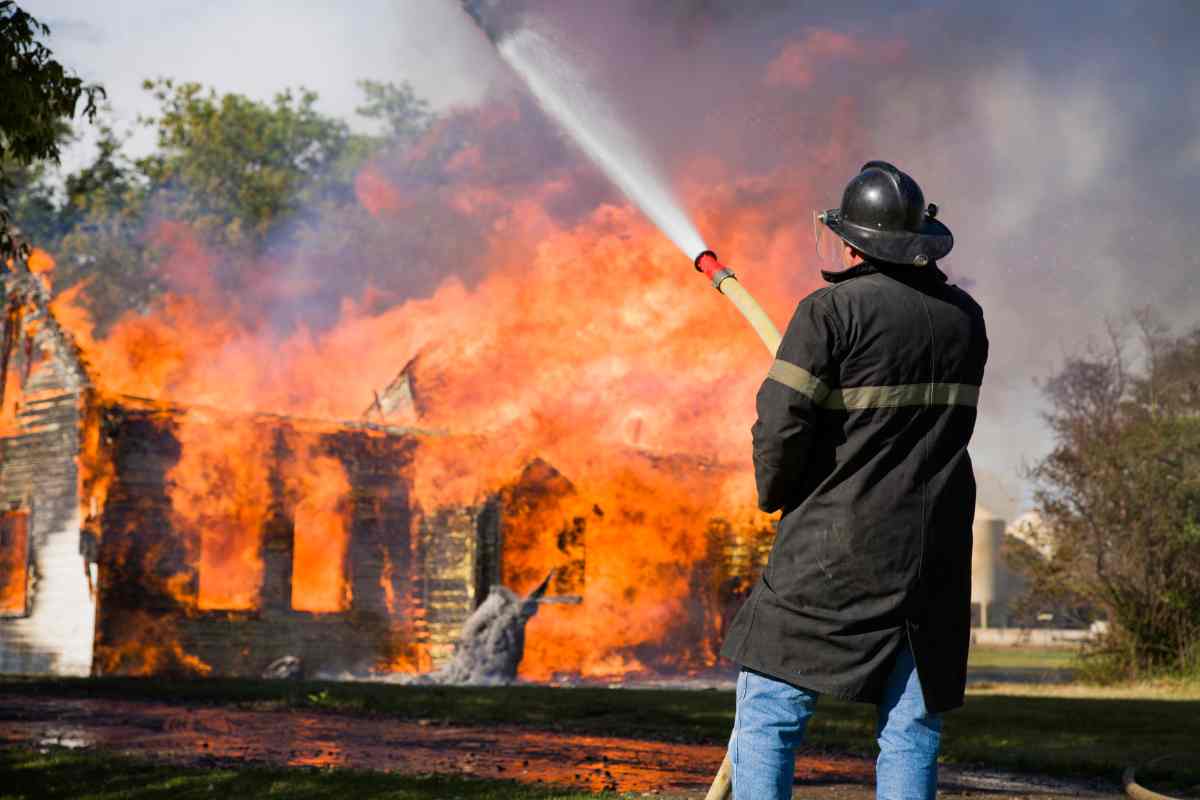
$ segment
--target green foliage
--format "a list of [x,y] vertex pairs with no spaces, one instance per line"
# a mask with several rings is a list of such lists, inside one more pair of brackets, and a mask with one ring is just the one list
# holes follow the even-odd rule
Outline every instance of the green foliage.
[[1109,350],[1070,360],[1044,387],[1052,409],[1047,418],[1057,445],[1032,473],[1039,485],[1037,500],[1054,553],[1047,562],[1032,565],[1036,588],[1084,597],[1107,612],[1111,630],[1091,651],[1091,677],[1135,678],[1187,670],[1200,637],[1200,411],[1200,332],[1179,338],[1172,338],[1145,313],[1138,317],[1145,368],[1132,374],[1124,361],[1121,338],[1115,336]]
[[[57,262],[55,285],[59,291],[86,281],[83,299],[101,333],[127,311],[145,311],[170,283],[155,235],[161,223],[182,223],[214,257],[213,284],[235,288],[247,278],[237,271],[268,249],[310,252],[323,259],[339,259],[348,236],[371,244],[381,224],[357,203],[353,179],[366,160],[385,147],[406,146],[427,129],[433,117],[427,104],[406,85],[361,81],[366,100],[361,113],[384,124],[383,136],[354,135],[343,121],[319,113],[315,93],[302,89],[282,92],[266,103],[235,94],[221,94],[196,84],[161,79],[143,84],[158,102],[158,111],[139,121],[155,133],[156,149],[136,162],[124,154],[125,140],[99,115],[96,148],[89,164],[61,179],[61,190],[53,191],[43,163],[16,173],[13,218],[32,242],[52,252]],[[380,243],[375,261],[391,266],[395,257],[394,241]],[[429,237],[415,231],[416,244],[427,248]],[[69,138],[69,129],[60,124],[60,142]],[[462,248],[473,246],[464,235]]]
[[[149,183],[122,151],[124,141],[106,121],[101,121],[92,160],[63,180],[63,199],[55,209],[55,235],[32,239],[40,246],[51,251],[56,258],[55,285],[62,290],[86,281],[86,304],[102,329],[127,310],[144,310],[163,287],[155,266],[156,253],[146,242],[145,231],[147,199],[150,195]],[[26,217],[18,217],[24,226]]]
[[66,200],[63,210],[67,227],[77,227],[92,211],[120,212],[137,203],[144,181],[135,173],[133,165],[125,158],[122,152],[124,141],[106,120],[98,123],[98,134],[95,154],[92,161],[74,173],[67,175],[64,182]]
[[63,140],[63,121],[73,118],[80,99],[84,100],[83,116],[91,120],[97,112],[97,99],[103,97],[103,88],[93,85],[86,85],[54,59],[51,51],[37,39],[49,34],[49,29],[10,0],[0,0],[0,114],[0,259],[8,259],[27,249],[16,240],[8,227],[12,214],[6,196],[24,183],[27,187],[29,176],[12,173],[42,160],[58,161]]
[[382,122],[386,127],[389,138],[394,142],[405,144],[417,138],[427,130],[434,118],[428,103],[416,95],[410,84],[404,83],[398,86],[390,82],[384,83],[363,79],[357,83],[366,96],[366,103],[355,110],[360,116]]
[[59,202],[50,180],[49,171],[45,162],[36,162],[27,165],[9,161],[2,165],[5,201],[0,201],[0,214],[6,215],[3,223],[8,229],[0,238],[7,236],[0,245],[0,259],[6,260],[13,255],[20,244],[53,240],[61,235],[59,212]]
[[166,79],[143,84],[161,104],[160,114],[144,121],[157,131],[158,152],[138,162],[138,170],[146,178],[154,212],[163,217],[186,221],[216,244],[241,248],[261,246],[277,223],[327,192],[348,186],[348,170],[338,170],[352,150],[352,137],[345,123],[325,116],[315,110],[316,94],[305,90],[280,92],[269,105],[235,94],[220,95],[195,83],[178,84]]

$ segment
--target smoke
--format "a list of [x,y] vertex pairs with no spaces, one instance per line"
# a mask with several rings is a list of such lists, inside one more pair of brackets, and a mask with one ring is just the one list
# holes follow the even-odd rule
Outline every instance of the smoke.
[[[956,236],[956,249],[941,265],[980,300],[988,320],[992,347],[974,453],[977,463],[1017,490],[1022,462],[1037,458],[1048,446],[1035,382],[1101,331],[1105,319],[1150,304],[1185,328],[1200,322],[1194,228],[1196,179],[1200,176],[1200,92],[1195,83],[1200,13],[1184,2],[1135,8],[1115,1],[1091,4],[1087,15],[1064,19],[1060,9],[1029,3],[992,8],[964,2],[909,3],[882,14],[877,4],[736,3],[731,0],[618,0],[601,4],[579,0],[492,0],[474,4],[494,35],[531,20],[554,29],[579,69],[640,138],[711,244],[782,325],[801,296],[821,284],[811,246],[810,210],[836,205],[845,182],[869,159],[885,158],[914,175]],[[489,94],[476,105],[448,110],[423,141],[382,153],[355,181],[360,210],[311,209],[273,253],[271,267],[239,287],[279,332],[308,327],[318,337],[347,316],[380,314],[457,282],[471,292],[495,265],[534,258],[543,237],[570,230],[620,235],[631,217],[603,213],[625,201],[543,113],[490,50],[483,34],[457,31],[449,39],[473,68],[488,71]],[[678,292],[704,292],[683,260],[660,268],[678,271]],[[753,409],[750,396],[724,398],[738,420]]]
[[[975,447],[976,461],[1017,490],[1023,466],[1048,448],[1035,379],[1051,374],[1064,357],[1103,332],[1104,322],[1147,304],[1184,329],[1200,322],[1200,296],[1195,279],[1200,260],[1190,243],[1196,178],[1200,176],[1200,91],[1190,79],[1200,68],[1194,46],[1200,31],[1200,12],[1186,2],[1135,8],[1116,2],[1095,3],[1086,15],[1064,19],[1057,10],[1030,2],[998,10],[968,3],[916,4],[882,15],[876,4],[746,4],[699,0],[651,4],[629,0],[613,3],[525,3],[525,15],[540,15],[572,39],[581,65],[612,95],[683,185],[691,182],[693,208],[702,215],[720,183],[733,193],[737,217],[763,216],[770,234],[760,244],[797,247],[789,256],[737,248],[750,268],[793,271],[783,287],[810,289],[813,266],[802,248],[806,236],[783,233],[806,225],[789,192],[822,207],[835,205],[846,180],[869,158],[889,159],[914,175],[956,234],[956,249],[942,265],[983,303],[990,329],[991,356]],[[700,231],[724,255],[737,235],[737,220],[708,220],[731,238]]]
[[[1016,15],[955,15],[941,22],[942,35],[904,71],[878,84],[869,124],[873,144],[917,175],[956,233],[956,251],[946,261],[954,273],[968,276],[988,318],[992,350],[976,445],[977,459],[1010,479],[1048,447],[1033,379],[1050,375],[1068,354],[1078,352],[1093,338],[1102,335],[1105,319],[1128,315],[1136,306],[1153,305],[1182,330],[1200,324],[1200,300],[1193,277],[1199,264],[1186,232],[1187,208],[1200,167],[1186,155],[1200,131],[1200,105],[1187,77],[1198,67],[1192,43],[1200,29],[1200,15],[1182,4],[1135,10],[1115,2],[1093,6],[1086,19],[1058,20],[1044,8],[1030,5]],[[900,20],[897,27],[910,41],[934,20],[927,13]]]

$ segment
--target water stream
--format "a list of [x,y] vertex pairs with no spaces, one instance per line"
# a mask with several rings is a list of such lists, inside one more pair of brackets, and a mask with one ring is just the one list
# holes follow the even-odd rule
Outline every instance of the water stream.
[[549,33],[527,25],[504,37],[498,44],[501,55],[525,81],[541,106],[580,146],[633,203],[692,260],[708,247],[669,187],[669,183],[643,145],[599,92],[590,87],[581,70],[571,63]]

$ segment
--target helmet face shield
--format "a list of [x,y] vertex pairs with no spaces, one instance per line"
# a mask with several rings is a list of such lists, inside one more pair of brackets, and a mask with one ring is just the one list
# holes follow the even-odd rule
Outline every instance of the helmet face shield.
[[[828,248],[817,224],[843,240],[867,258],[890,264],[923,267],[948,254],[953,246],[953,234],[937,218],[936,205],[925,205],[923,192],[912,178],[888,162],[872,161],[864,165],[858,175],[850,181],[843,193],[841,207],[826,212],[814,221],[814,236],[817,240],[818,256],[827,264],[829,259]],[[836,262],[841,262],[842,252],[839,245]]]
[[825,223],[828,214],[836,214],[836,211],[818,211],[814,210],[812,215],[813,227],[813,235],[819,267],[824,270],[835,271],[844,269],[843,254],[845,243],[840,236],[828,227]]

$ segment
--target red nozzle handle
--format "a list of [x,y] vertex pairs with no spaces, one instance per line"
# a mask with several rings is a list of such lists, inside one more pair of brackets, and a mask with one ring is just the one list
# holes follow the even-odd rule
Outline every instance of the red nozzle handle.
[[694,262],[696,270],[701,272],[712,281],[714,288],[719,289],[720,283],[727,278],[736,276],[732,270],[726,267],[719,262],[715,253],[710,250],[705,250],[698,255]]

